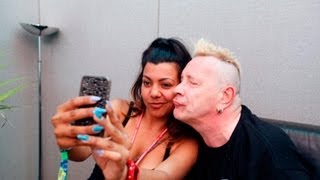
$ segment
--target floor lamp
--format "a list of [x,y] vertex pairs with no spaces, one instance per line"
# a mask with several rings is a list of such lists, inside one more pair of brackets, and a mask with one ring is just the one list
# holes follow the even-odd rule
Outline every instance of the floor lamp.
[[39,163],[38,161],[39,169],[39,180],[43,179],[42,178],[42,151],[42,104],[41,81],[42,67],[41,48],[41,37],[48,36],[58,32],[59,29],[54,27],[50,27],[45,25],[36,24],[20,23],[23,29],[32,34],[38,36],[38,85],[38,107],[39,112],[38,116],[39,130]]

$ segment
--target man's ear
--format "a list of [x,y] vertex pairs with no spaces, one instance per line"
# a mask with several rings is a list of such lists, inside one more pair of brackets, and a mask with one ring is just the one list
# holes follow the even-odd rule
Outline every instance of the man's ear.
[[232,86],[228,86],[224,88],[222,92],[223,94],[223,95],[220,102],[223,104],[224,108],[228,107],[232,102],[233,100],[236,95],[236,89]]

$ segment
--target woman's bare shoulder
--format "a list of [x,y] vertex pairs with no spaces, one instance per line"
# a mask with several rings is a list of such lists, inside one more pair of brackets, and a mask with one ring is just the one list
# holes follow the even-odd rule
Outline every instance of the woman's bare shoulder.
[[[120,118],[120,117],[124,117],[128,111],[129,109],[130,101],[125,99],[121,99],[120,98],[116,99],[112,99],[110,102],[113,109],[117,114],[119,117]],[[124,118],[121,118],[122,119]]]
[[174,143],[172,147],[172,151],[175,151],[175,149],[180,149],[180,148],[184,149],[186,148],[190,150],[192,149],[193,150],[197,151],[198,147],[198,142],[196,138],[191,138],[187,137],[189,138],[184,138],[178,142]]

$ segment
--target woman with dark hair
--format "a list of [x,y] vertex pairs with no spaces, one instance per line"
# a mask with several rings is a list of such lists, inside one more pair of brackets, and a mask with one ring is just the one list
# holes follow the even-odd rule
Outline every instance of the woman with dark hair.
[[[63,149],[73,147],[69,152],[70,159],[76,161],[82,161],[92,154],[97,163],[89,179],[131,179],[135,178],[144,179],[180,179],[184,178],[195,162],[197,157],[198,145],[196,140],[197,134],[193,129],[177,120],[173,117],[173,109],[174,87],[180,83],[180,75],[183,69],[190,60],[191,57],[184,45],[178,40],[171,38],[167,39],[163,38],[156,38],[142,54],[141,69],[139,74],[131,90],[132,101],[117,99],[107,102],[106,109],[98,108],[78,108],[81,106],[94,103],[100,97],[91,97],[87,96],[74,98],[59,106],[56,114],[52,119],[58,146]],[[98,125],[84,127],[70,126],[70,123],[82,118],[86,115],[94,118]],[[99,137],[93,135],[100,132],[96,129],[105,130],[104,137]],[[105,112],[108,114],[105,118],[100,114]],[[136,174],[138,168],[140,172]]]

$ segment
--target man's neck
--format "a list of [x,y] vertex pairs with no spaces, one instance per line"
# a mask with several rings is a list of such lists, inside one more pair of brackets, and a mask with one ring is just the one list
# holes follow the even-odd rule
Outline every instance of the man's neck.
[[227,143],[228,142],[238,123],[241,115],[241,105],[239,108],[235,109],[231,112],[226,111],[221,114],[216,114],[215,117],[209,118],[211,119],[202,120],[195,129],[200,133],[206,144],[210,147],[220,147]]

